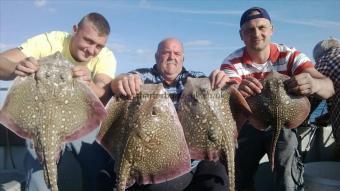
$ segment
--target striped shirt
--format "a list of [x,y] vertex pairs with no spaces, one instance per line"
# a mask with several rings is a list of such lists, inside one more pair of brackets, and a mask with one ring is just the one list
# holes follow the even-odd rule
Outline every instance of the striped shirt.
[[290,76],[296,75],[301,73],[304,69],[314,66],[310,59],[304,54],[298,51],[294,48],[290,48],[284,45],[272,43],[270,46],[270,55],[268,60],[263,64],[257,64],[252,61],[249,55],[244,47],[235,51],[226,58],[221,65],[221,69],[233,80],[239,83],[241,82],[241,80],[249,76],[251,76],[261,80],[261,79],[265,78],[268,73],[275,71]]
[[329,99],[327,101],[328,109],[330,113],[333,132],[335,139],[338,144],[340,144],[340,127],[339,129],[340,123],[340,47],[334,47],[327,51],[317,60],[316,59],[316,64],[315,66],[318,71],[332,80],[334,87],[335,91],[335,95],[334,95]]

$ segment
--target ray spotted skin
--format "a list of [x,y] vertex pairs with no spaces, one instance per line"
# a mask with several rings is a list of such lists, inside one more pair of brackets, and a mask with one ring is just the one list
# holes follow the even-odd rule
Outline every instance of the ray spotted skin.
[[272,141],[271,156],[270,158],[272,171],[274,168],[275,154],[275,150],[280,134],[282,128],[296,128],[305,120],[308,115],[310,111],[310,104],[307,98],[303,96],[297,96],[290,94],[288,94],[285,88],[285,81],[289,79],[289,77],[285,75],[275,72],[273,72],[266,77],[262,82],[263,88],[261,93],[255,96],[251,96],[246,99],[254,114],[249,119],[256,129],[265,130],[260,128],[272,126],[274,135]]
[[165,90],[161,84],[145,84],[138,95],[132,99],[113,97],[107,105],[109,116],[103,123],[100,131],[97,137],[97,141],[108,151],[115,160],[115,170],[118,175],[118,191],[123,191],[134,183],[143,184],[154,184],[173,179],[190,171],[190,157],[188,148],[185,139],[182,127],[178,119],[175,108],[171,100],[165,92]]
[[72,65],[67,62],[59,52],[55,54],[38,60],[40,67],[37,72],[29,76],[16,78],[6,98],[5,103],[0,113],[0,122],[15,133],[24,138],[33,140],[34,148],[39,158],[43,165],[45,181],[52,191],[58,191],[57,180],[57,165],[62,147],[64,143],[72,141],[85,135],[95,128],[99,126],[100,122],[107,115],[104,107],[100,101],[88,87],[82,82],[72,77]]
[[[225,166],[228,173],[228,184],[231,191],[235,190],[235,169],[234,164],[235,146],[238,131],[235,119],[235,115],[245,114],[250,112],[246,102],[242,95],[234,88],[232,87],[221,89],[212,90],[209,79],[205,78],[188,78],[185,88],[181,96],[179,104],[178,113],[179,118],[182,124],[192,159],[196,159],[216,161],[220,159]],[[238,109],[239,113],[237,114],[235,105],[239,106]]]

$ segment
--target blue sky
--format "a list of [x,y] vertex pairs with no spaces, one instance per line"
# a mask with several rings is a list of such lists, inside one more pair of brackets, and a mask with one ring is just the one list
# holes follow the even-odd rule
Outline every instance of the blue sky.
[[[176,37],[183,41],[185,50],[185,64],[186,69],[201,71],[208,75],[213,69],[218,68],[225,57],[234,50],[244,45],[238,35],[240,15],[247,9],[253,6],[259,6],[267,9],[272,19],[274,27],[273,42],[283,43],[294,47],[312,57],[312,49],[317,42],[323,39],[331,37],[340,39],[340,0],[327,0],[319,1],[315,0],[303,1],[284,0],[270,1],[252,1],[184,0],[136,0],[132,1],[122,0],[0,0],[0,51],[15,47],[30,37],[47,31],[58,30],[71,32],[73,23],[74,25],[85,15],[90,12],[98,12],[104,15],[110,23],[112,32],[108,41],[108,47],[112,49],[118,61],[117,74],[143,67],[151,67],[154,63],[154,52],[159,41],[167,37]],[[0,81],[0,87],[9,86],[8,82]],[[0,101],[4,98],[3,93],[0,93]]]

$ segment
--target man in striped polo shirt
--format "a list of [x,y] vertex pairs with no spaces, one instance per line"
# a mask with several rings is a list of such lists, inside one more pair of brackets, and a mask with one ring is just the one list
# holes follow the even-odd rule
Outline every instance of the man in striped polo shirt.
[[[239,34],[246,47],[237,50],[228,56],[223,62],[221,69],[234,81],[238,83],[238,89],[244,97],[252,96],[261,92],[262,86],[259,80],[264,79],[269,72],[276,71],[291,76],[291,80],[287,84],[287,88],[288,92],[307,96],[314,94],[325,99],[331,97],[334,93],[333,85],[331,80],[320,73],[315,69],[313,64],[307,56],[293,48],[271,42],[271,37],[273,33],[273,26],[269,15],[265,9],[257,7],[253,7],[244,12],[241,18]],[[247,123],[240,131],[238,139],[238,148],[236,151],[236,184],[237,190],[254,190],[254,182],[253,178],[260,161],[264,154],[270,152],[271,142],[273,133],[272,129],[264,131],[260,131],[254,128],[251,124]],[[303,167],[298,150],[298,140],[296,130],[283,128],[276,148],[275,165],[273,174],[274,186],[273,190],[277,191],[286,190],[303,190]]]

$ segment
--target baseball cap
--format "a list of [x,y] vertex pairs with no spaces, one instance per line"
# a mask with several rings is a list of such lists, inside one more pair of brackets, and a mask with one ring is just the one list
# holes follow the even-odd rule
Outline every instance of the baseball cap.
[[[240,27],[246,22],[253,19],[260,18],[264,18],[269,20],[270,22],[271,20],[271,19],[268,13],[265,9],[258,7],[254,7],[250,8],[243,13],[240,21]],[[259,14],[251,14],[255,11],[259,12],[257,13]]]

